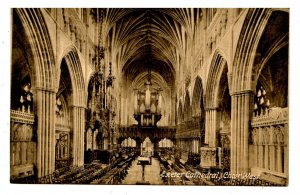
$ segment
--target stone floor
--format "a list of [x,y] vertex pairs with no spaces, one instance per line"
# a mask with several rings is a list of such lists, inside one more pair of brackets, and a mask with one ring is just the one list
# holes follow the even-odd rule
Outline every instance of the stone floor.
[[[152,185],[158,185],[163,184],[160,175],[160,168],[158,159],[152,158],[152,165],[146,165],[145,168],[145,181],[149,182]],[[122,184],[135,184],[142,181],[142,167],[141,165],[137,165],[138,162],[137,159],[135,159],[132,164],[132,165],[128,170],[128,174],[126,178],[122,181]]]

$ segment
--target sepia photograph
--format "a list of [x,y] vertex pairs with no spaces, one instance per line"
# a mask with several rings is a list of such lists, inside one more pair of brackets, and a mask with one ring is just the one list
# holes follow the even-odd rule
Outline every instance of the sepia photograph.
[[10,141],[9,152],[10,178],[6,178],[12,184],[80,184],[103,185],[242,186],[280,186],[286,188],[289,184],[289,60],[290,8],[207,8],[11,8],[10,34],[11,38],[10,89]]

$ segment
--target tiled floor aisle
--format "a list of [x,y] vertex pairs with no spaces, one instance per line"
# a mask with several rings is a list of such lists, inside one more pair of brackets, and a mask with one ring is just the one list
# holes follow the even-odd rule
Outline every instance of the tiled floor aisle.
[[[151,182],[150,183],[151,185],[160,184],[162,184],[160,173],[159,161],[157,159],[153,158],[152,159],[152,165],[146,165],[145,168],[145,181]],[[131,167],[129,168],[127,177],[122,181],[122,184],[137,184],[135,183],[142,180],[142,167],[141,165],[137,165],[137,160],[136,158],[133,162]]]

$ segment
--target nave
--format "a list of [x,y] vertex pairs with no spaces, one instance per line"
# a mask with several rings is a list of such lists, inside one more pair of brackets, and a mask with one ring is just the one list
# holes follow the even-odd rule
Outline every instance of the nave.
[[[103,184],[223,185],[288,185],[289,175],[289,9],[277,8],[36,8],[12,8],[12,32],[10,139],[10,183]],[[204,177],[192,178],[189,174],[199,175]]]

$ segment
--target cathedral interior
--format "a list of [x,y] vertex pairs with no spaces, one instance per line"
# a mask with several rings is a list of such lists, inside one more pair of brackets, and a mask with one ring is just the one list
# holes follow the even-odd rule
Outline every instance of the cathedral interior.
[[15,183],[60,184],[142,184],[175,185],[251,185],[284,186],[288,184],[289,143],[288,126],[289,9],[252,8],[81,8],[15,8],[10,10],[12,16],[11,33],[11,99],[10,122],[10,182]]

